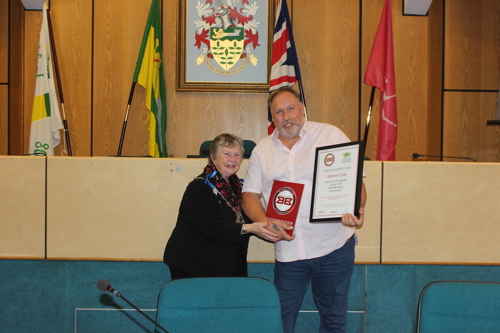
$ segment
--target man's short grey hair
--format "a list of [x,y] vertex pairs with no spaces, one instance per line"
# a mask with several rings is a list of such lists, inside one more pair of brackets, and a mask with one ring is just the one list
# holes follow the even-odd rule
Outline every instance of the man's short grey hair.
[[293,94],[297,99],[300,103],[304,103],[303,102],[301,94],[292,88],[287,86],[276,89],[272,92],[271,93],[268,98],[268,109],[272,114],[272,111],[271,106],[274,99],[277,95],[283,92],[289,92]]

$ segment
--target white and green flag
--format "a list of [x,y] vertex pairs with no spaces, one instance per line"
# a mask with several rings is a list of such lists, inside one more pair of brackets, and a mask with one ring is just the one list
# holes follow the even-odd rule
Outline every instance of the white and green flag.
[[32,112],[32,118],[30,134],[29,150],[29,154],[48,156],[54,156],[54,149],[60,142],[60,129],[64,128],[62,122],[59,109],[56,92],[52,67],[51,48],[50,37],[48,25],[46,2],[43,8],[43,16],[42,25],[40,33],[38,59],[35,94]]

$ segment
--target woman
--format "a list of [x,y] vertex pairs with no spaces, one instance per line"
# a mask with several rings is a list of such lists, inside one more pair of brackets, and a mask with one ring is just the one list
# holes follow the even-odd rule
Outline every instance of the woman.
[[208,163],[203,172],[188,185],[182,199],[176,225],[166,246],[164,254],[164,261],[169,267],[172,279],[192,277],[215,277],[248,276],[247,269],[247,252],[250,233],[270,241],[276,242],[280,239],[274,233],[266,229],[268,222],[259,222],[251,223],[241,209],[241,193],[242,181],[235,175],[241,164],[244,152],[243,142],[239,137],[225,133],[216,137],[211,143]]

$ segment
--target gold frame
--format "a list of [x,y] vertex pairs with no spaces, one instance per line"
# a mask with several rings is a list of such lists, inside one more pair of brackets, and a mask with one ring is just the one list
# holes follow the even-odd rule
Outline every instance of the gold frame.
[[265,0],[267,3],[267,38],[263,40],[267,41],[267,51],[266,53],[267,57],[266,82],[257,83],[249,82],[218,82],[220,81],[191,82],[186,79],[188,63],[186,61],[186,42],[187,24],[186,20],[187,12],[187,4],[191,2],[195,3],[199,0],[180,0],[180,9],[178,33],[179,38],[177,60],[178,67],[177,84],[176,91],[207,92],[236,92],[259,93],[269,92],[269,85],[271,61],[271,56],[273,37],[275,9],[276,5],[276,0]]

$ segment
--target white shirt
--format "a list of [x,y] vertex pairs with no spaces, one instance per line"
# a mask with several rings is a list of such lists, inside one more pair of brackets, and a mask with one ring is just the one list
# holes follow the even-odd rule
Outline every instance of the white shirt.
[[339,223],[309,223],[314,166],[316,147],[318,147],[350,142],[347,136],[339,129],[332,125],[316,122],[306,121],[299,134],[300,138],[290,150],[278,139],[279,133],[276,129],[273,134],[260,140],[252,152],[242,191],[261,194],[267,206],[270,193],[274,180],[285,181],[304,184],[304,188],[294,231],[295,239],[291,241],[281,241],[275,244],[275,256],[278,261],[286,262],[320,257],[330,253],[343,246],[348,239],[354,234],[355,229],[346,227]]

